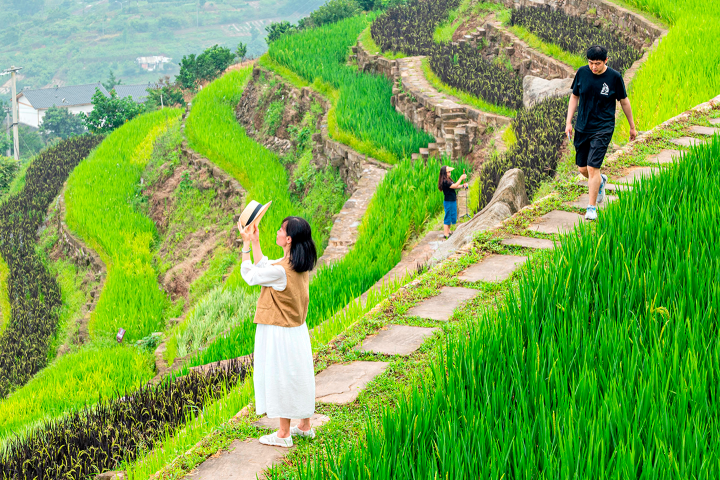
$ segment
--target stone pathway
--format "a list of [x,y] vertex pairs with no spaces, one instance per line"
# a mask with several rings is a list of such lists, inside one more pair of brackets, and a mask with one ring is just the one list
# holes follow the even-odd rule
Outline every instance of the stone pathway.
[[444,287],[440,289],[440,294],[421,303],[408,310],[405,316],[412,316],[441,321],[448,321],[455,311],[459,306],[475,297],[480,292],[474,289],[459,287]]
[[[589,194],[586,193],[577,198],[575,201],[565,202],[565,205],[574,207],[579,208],[586,208],[589,204]],[[599,209],[603,209],[610,203],[616,200],[619,197],[612,195],[606,195],[602,203],[597,204]]]
[[687,147],[691,147],[700,145],[705,142],[704,140],[692,137],[683,137],[671,140],[670,142],[680,146]]
[[369,336],[354,349],[358,351],[368,352],[389,355],[409,355],[418,349],[426,339],[434,334],[440,328],[431,328],[400,325],[391,325],[386,329],[382,330],[376,335]]
[[[272,418],[264,417],[253,423],[254,426],[274,431],[279,429],[280,425],[279,418]],[[310,418],[311,427],[315,429],[321,427],[330,421],[330,417],[315,413]],[[300,420],[294,419],[291,422],[291,426],[297,426]]]
[[[337,215],[331,230],[328,246],[318,261],[318,266],[329,264],[342,259],[349,251],[355,243],[359,234],[358,228],[378,186],[382,181],[387,171],[373,164],[365,162],[363,166],[363,173],[352,196],[346,201],[342,209]],[[318,270],[314,269],[310,275]]]
[[518,246],[527,248],[540,249],[551,249],[555,248],[556,244],[554,241],[550,240],[531,237],[518,236],[514,236],[507,239],[502,240],[501,243],[502,245],[511,246]]
[[[605,189],[606,187],[606,192],[628,191],[633,189],[632,187],[627,185],[620,185],[611,183],[607,183]],[[579,180],[574,183],[580,186],[588,187],[588,180]]]
[[648,161],[655,163],[660,164],[672,163],[674,159],[681,160],[682,151],[673,149],[671,150],[664,150],[657,154],[649,157]]
[[183,478],[183,480],[257,480],[258,476],[266,469],[281,462],[288,451],[288,448],[266,446],[259,443],[259,439],[250,439],[243,441],[235,440],[222,455],[212,456]]
[[354,401],[365,386],[376,377],[384,372],[389,365],[389,362],[356,361],[349,364],[333,364],[315,376],[316,386],[316,402],[342,405]]
[[720,128],[707,127],[703,126],[693,126],[688,130],[692,133],[703,135],[711,136],[716,134],[720,135]]
[[489,255],[480,262],[473,265],[468,268],[459,275],[458,279],[468,282],[475,282],[479,281],[490,282],[500,282],[506,280],[513,272],[527,261],[528,257],[524,256],[504,255]]
[[537,231],[536,232],[548,234],[556,234],[567,233],[573,230],[575,226],[584,221],[584,217],[578,214],[558,210],[554,210],[539,218],[537,222],[530,225],[527,230]]
[[656,175],[660,171],[658,167],[635,167],[630,170],[627,174],[622,177],[616,179],[613,181],[620,183],[634,183],[650,177]]
[[709,119],[709,123],[713,125],[720,125],[720,118]]

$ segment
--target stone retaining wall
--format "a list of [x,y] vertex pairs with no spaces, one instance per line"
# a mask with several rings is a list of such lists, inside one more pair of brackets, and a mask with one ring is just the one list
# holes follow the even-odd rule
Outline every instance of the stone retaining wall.
[[365,72],[384,75],[394,83],[391,101],[397,112],[401,113],[408,121],[436,138],[436,142],[429,144],[428,148],[420,149],[419,154],[413,154],[414,158],[434,156],[445,154],[455,159],[469,154],[473,150],[479,135],[489,126],[497,127],[511,123],[512,119],[503,116],[481,111],[468,106],[451,96],[442,94],[430,85],[424,75],[421,64],[424,56],[408,57],[396,60],[390,60],[378,55],[370,55],[358,40],[358,44],[352,47],[353,54],[351,58],[357,61],[359,69]]
[[505,28],[498,22],[490,22],[468,35],[471,39],[465,39],[475,46],[481,38],[484,46],[482,53],[483,57],[490,62],[500,55],[508,58],[512,64],[514,70],[522,77],[530,75],[551,80],[559,78],[573,78],[575,74],[574,68],[553,58],[535,50]]

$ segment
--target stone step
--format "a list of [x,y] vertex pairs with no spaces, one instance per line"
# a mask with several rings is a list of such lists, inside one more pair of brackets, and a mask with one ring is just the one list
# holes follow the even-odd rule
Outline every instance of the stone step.
[[524,256],[506,255],[489,255],[480,262],[471,266],[461,273],[458,277],[462,281],[473,282],[481,281],[488,282],[500,282],[506,280],[513,272],[527,261],[528,257]]
[[541,217],[528,227],[529,230],[547,234],[557,234],[566,233],[572,231],[576,225],[585,221],[583,216],[573,213],[558,210],[554,210]]
[[369,336],[364,339],[361,344],[355,347],[354,350],[389,355],[409,355],[416,351],[428,337],[432,336],[440,328],[429,328],[400,325],[390,325],[387,329],[381,330],[378,334]]
[[231,443],[228,449],[212,456],[183,478],[183,480],[255,480],[261,475],[263,471],[272,466],[281,463],[286,454],[293,448],[272,447],[260,444],[258,439],[249,439],[244,441],[236,440]]
[[618,183],[635,183],[636,181],[640,181],[644,178],[648,178],[655,175],[659,173],[660,171],[658,167],[638,167],[630,170],[627,174],[622,177],[618,178],[614,181]]
[[[570,202],[565,202],[565,206],[566,205],[578,208],[586,208],[589,204],[589,194],[583,194],[574,201]],[[618,196],[608,195],[606,194],[605,198],[602,203],[597,204],[599,209],[603,209],[610,203],[617,200]]]
[[703,144],[704,140],[691,137],[683,137],[671,140],[670,142],[680,146],[687,147],[697,146]]
[[[254,426],[275,431],[280,428],[279,418],[272,418],[264,417],[253,423]],[[331,420],[328,416],[316,413],[311,416],[310,423],[312,428],[316,429],[321,427]],[[299,423],[299,419],[293,419],[291,422],[291,427],[295,426]]]
[[414,161],[419,160],[421,157],[420,153],[412,153],[411,155],[411,159]]
[[452,113],[445,113],[441,115],[441,120],[442,118],[443,123],[445,123],[451,120],[462,119],[466,121],[467,121],[467,115],[463,112],[454,112]]
[[692,133],[703,135],[711,136],[716,134],[720,135],[720,128],[707,127],[703,126],[693,126],[688,130]]
[[709,123],[713,125],[720,125],[720,118],[714,118],[709,120]]
[[428,159],[429,157],[429,150],[426,148],[420,148],[420,156],[424,159]]
[[556,243],[550,240],[531,237],[517,236],[513,236],[513,237],[501,240],[501,245],[514,246],[518,246],[527,248],[540,249],[551,249],[555,248]]
[[448,321],[455,311],[459,306],[475,297],[480,291],[461,287],[444,287],[440,289],[440,294],[424,301],[410,309],[405,316],[412,316],[441,321]]
[[661,164],[670,163],[675,159],[680,160],[682,153],[680,150],[671,149],[673,150],[667,149],[669,150],[664,150],[657,154],[649,157],[648,161],[655,163]]
[[[632,190],[632,186],[626,185],[619,185],[611,183],[607,183],[605,187],[607,193],[608,192],[628,191]],[[588,183],[587,180],[580,180],[575,183],[580,186],[588,187]]]
[[390,363],[386,362],[355,361],[349,364],[334,364],[321,372],[315,377],[316,387],[316,402],[336,404],[346,404],[354,401],[365,386],[376,377],[384,372]]

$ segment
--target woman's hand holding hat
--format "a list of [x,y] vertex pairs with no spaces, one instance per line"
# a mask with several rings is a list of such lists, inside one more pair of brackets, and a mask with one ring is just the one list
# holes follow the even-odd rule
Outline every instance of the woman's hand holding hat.
[[239,222],[238,224],[238,228],[243,241],[245,243],[249,244],[259,240],[259,229],[256,224],[252,224],[247,227],[243,227]]

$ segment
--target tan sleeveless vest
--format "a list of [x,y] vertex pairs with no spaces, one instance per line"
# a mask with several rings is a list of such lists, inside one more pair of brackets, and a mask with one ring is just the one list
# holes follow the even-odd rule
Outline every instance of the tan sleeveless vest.
[[309,301],[309,272],[300,273],[293,271],[288,258],[286,258],[275,264],[284,268],[286,273],[287,281],[286,289],[280,292],[270,287],[262,287],[260,296],[258,301],[254,323],[259,324],[273,325],[283,327],[296,327],[301,325],[306,321]]

